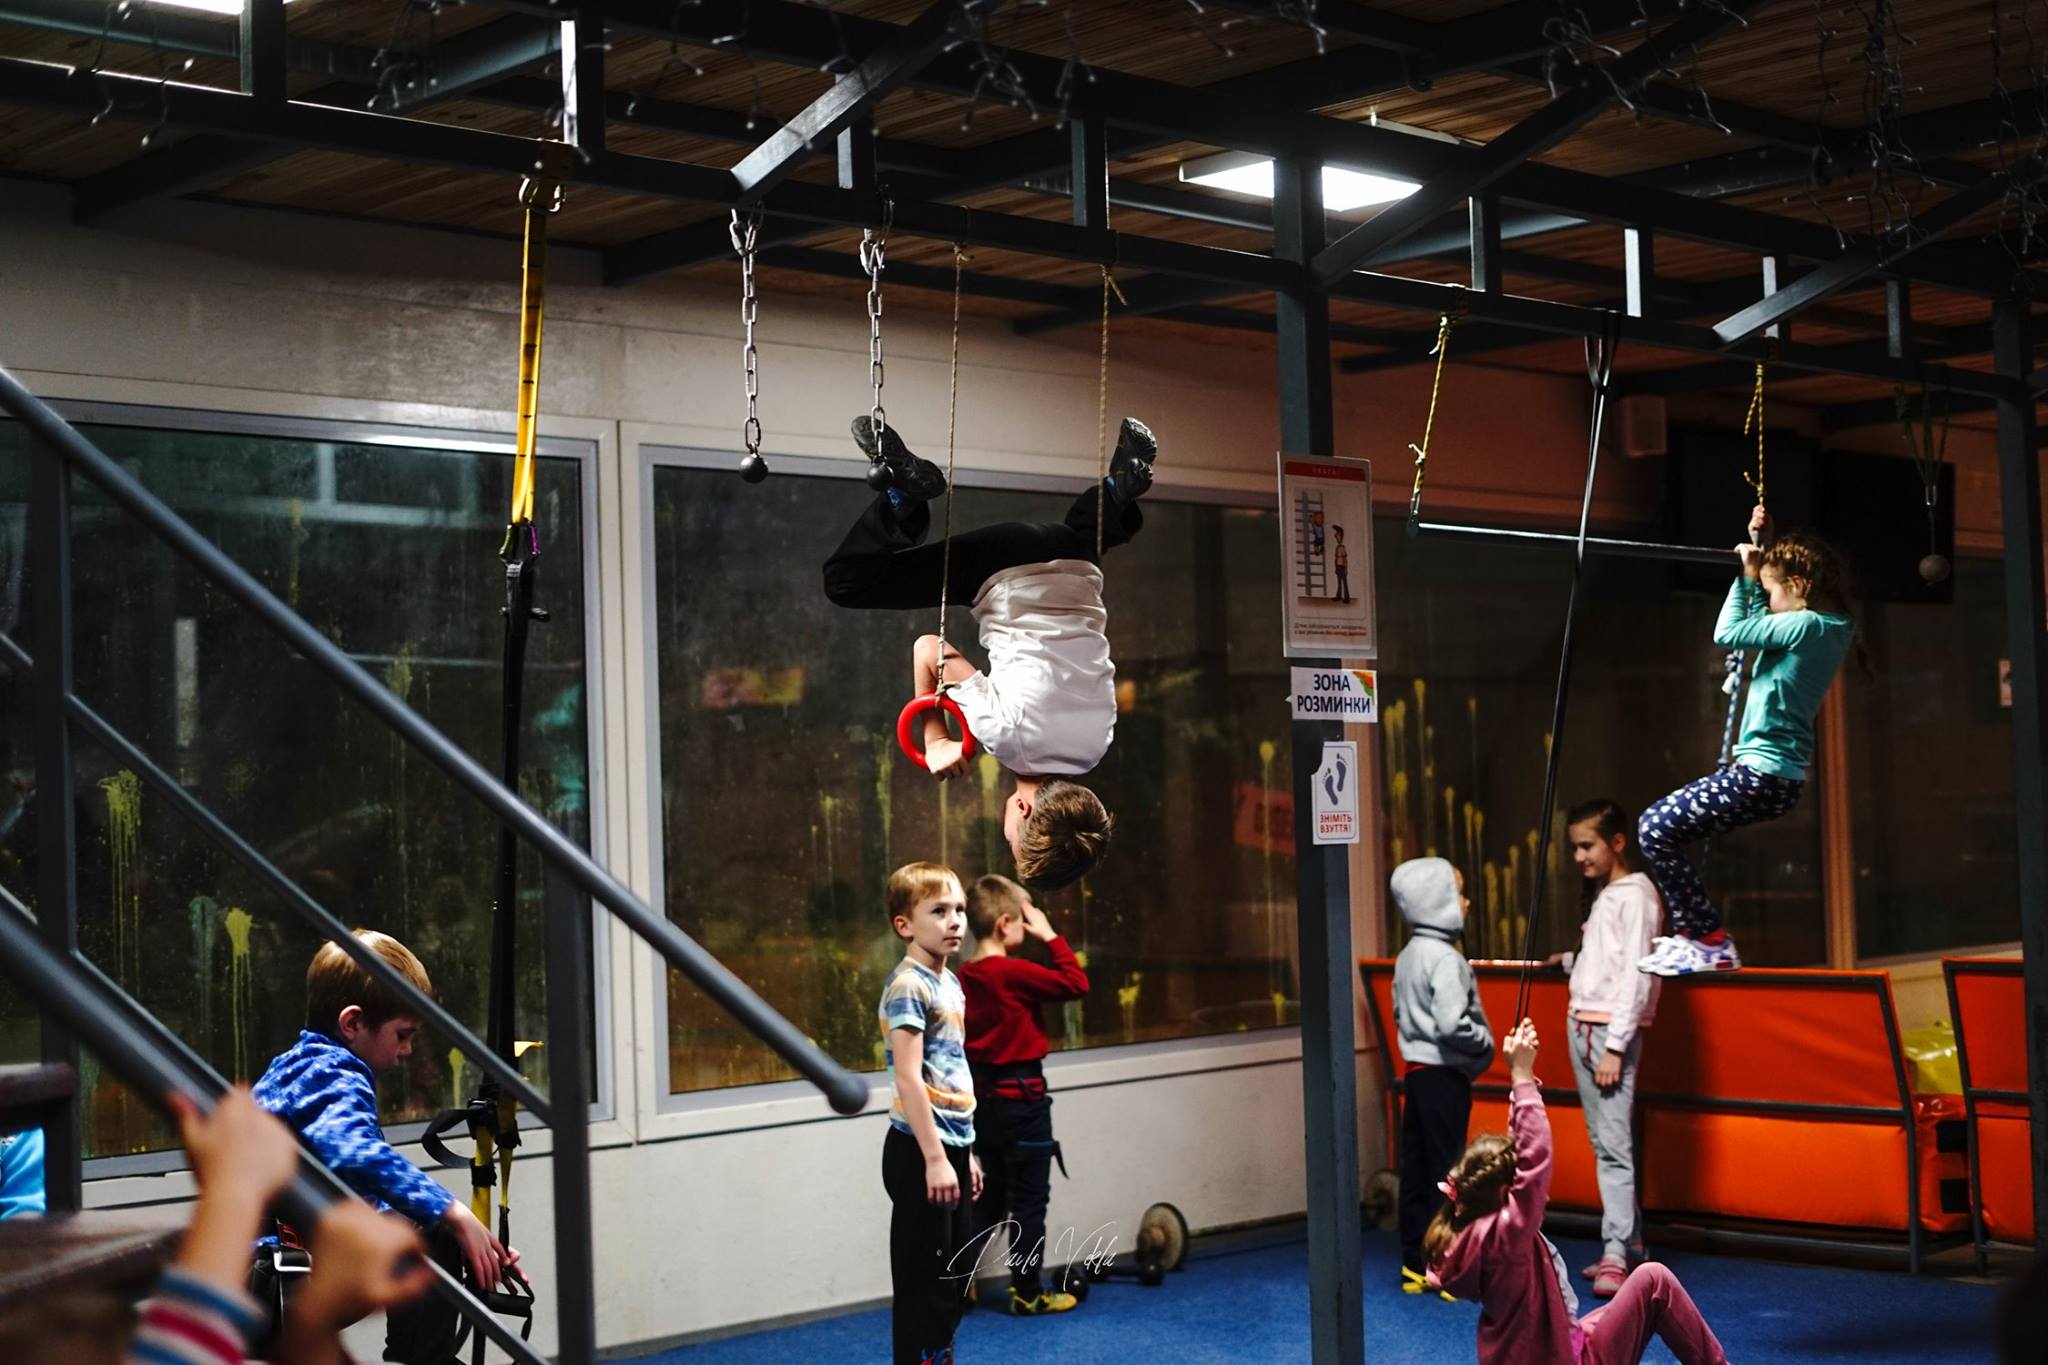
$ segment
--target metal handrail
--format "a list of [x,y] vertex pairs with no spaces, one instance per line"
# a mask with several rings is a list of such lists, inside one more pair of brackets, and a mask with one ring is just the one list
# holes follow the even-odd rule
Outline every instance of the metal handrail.
[[639,899],[575,843],[283,603],[0,366],[0,407],[22,422],[26,429],[279,635],[312,666],[333,680],[569,877],[579,889],[608,910],[821,1091],[837,1113],[852,1114],[864,1107],[869,1093],[866,1082],[834,1061],[694,940]]
[[[209,1112],[228,1084],[128,994],[89,963],[57,952],[42,941],[30,911],[4,887],[0,887],[0,967],[42,1011],[57,1018],[107,1066],[158,1108],[168,1112],[167,1097],[173,1092],[186,1095],[202,1113]],[[311,1230],[336,1199],[354,1197],[338,1178],[309,1154],[302,1152],[300,1171],[277,1197],[276,1209],[296,1225]],[[545,1365],[545,1358],[510,1330],[447,1271],[428,1260],[436,1275],[435,1290],[522,1365]]]

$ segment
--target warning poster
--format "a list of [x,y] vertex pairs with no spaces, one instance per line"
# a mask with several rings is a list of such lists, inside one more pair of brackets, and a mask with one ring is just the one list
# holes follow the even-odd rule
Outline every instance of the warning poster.
[[1376,658],[1377,650],[1372,548],[1370,464],[1362,460],[1288,455],[1279,456],[1284,642],[1287,657]]

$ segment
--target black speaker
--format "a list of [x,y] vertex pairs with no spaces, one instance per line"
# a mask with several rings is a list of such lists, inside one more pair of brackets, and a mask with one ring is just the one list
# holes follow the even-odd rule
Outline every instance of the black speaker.
[[[1728,550],[1726,569],[1679,565],[1674,575],[1674,586],[1721,593],[1739,570],[1733,547],[1744,538],[1756,496],[1745,476],[1754,477],[1756,470],[1756,438],[1736,431],[1688,427],[1673,430],[1665,468],[1664,506],[1667,538],[1675,543]],[[1766,500],[1779,528],[1786,529],[1814,524],[1816,447],[1804,437],[1773,431],[1767,434],[1765,474]]]
[[1904,603],[1947,604],[1953,601],[1953,574],[1945,574],[1930,584],[1922,574],[1922,560],[1931,553],[1954,561],[1954,466],[1940,465],[1931,539],[1925,487],[1918,464],[1913,459],[1834,451],[1821,455],[1813,527],[1845,554],[1852,572],[1854,592],[1861,600]]

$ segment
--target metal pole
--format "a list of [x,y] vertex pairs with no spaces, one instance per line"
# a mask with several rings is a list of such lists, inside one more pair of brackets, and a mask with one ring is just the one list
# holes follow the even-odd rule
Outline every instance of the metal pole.
[[55,454],[81,470],[112,499],[262,621],[296,651],[475,798],[575,882],[825,1094],[838,1113],[858,1113],[868,1100],[868,1084],[835,1062],[699,944],[645,904],[581,848],[331,642],[88,441],[4,369],[0,367],[0,408],[19,418],[33,439],[46,442]]
[[2032,343],[2025,304],[2007,299],[1993,305],[1994,367],[2009,388],[1997,403],[1997,435],[2012,703],[2018,892],[2023,968],[2036,1246],[2048,1250],[2048,674],[2043,671],[2044,594],[2040,464],[2033,402],[2026,387],[2031,369]]
[[553,1125],[553,1198],[556,1250],[557,1359],[568,1362],[591,1361],[597,1358],[588,1130],[584,1120],[590,1099],[586,1080],[591,964],[591,907],[552,867],[545,879],[550,1104],[561,1120]]
[[[36,650],[40,663],[34,671],[38,890],[38,930],[49,950],[70,957],[77,945],[75,773],[67,708],[73,682],[70,468],[54,449],[31,436],[31,512]],[[64,1104],[52,1108],[44,1123],[46,1200],[51,1213],[76,1212],[82,1203],[82,1159],[81,1094],[75,1092]],[[66,1065],[80,1075],[78,1039],[57,1019],[45,1014],[41,1024],[41,1060]]]
[[[1342,739],[1341,721],[1291,723],[1302,1039],[1312,1359],[1320,1365],[1358,1365],[1364,1360],[1356,1100],[1355,997],[1347,846],[1315,846],[1312,786],[1326,740]],[[1310,455],[1335,453],[1328,294],[1304,273],[1300,293],[1276,293],[1281,440],[1284,450]],[[1304,264],[1321,250],[1325,238],[1320,166],[1311,158],[1291,158],[1275,161],[1275,256]],[[1338,659],[1296,661],[1336,667]]]
[[[1725,568],[1731,558],[1728,550],[1588,535],[1583,542],[1586,553]],[[1549,545],[1576,551],[1581,538],[1572,533],[1427,521],[1410,522],[1409,533],[1424,538],[1454,538],[1478,541],[1494,541],[1514,544]]]

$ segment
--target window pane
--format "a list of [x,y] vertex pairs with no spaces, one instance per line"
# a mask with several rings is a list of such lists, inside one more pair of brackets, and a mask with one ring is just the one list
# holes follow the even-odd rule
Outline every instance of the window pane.
[[[1544,766],[1570,575],[1570,552],[1500,544],[1409,538],[1400,519],[1376,521],[1382,650],[1380,683],[1385,811],[1391,857],[1446,856],[1463,870],[1473,908],[1465,947],[1472,956],[1519,958],[1533,899]],[[1669,570],[1647,562],[1594,560],[1583,588],[1548,871],[1552,883],[1533,943],[1538,956],[1572,945],[1578,935],[1580,879],[1562,844],[1562,811],[1593,796],[1612,796],[1631,812],[1713,769],[1725,717],[1722,652],[1710,643],[1719,598],[1674,588]],[[1817,806],[1810,793],[1788,817],[1691,850],[1747,962],[1762,966],[1810,965],[1825,959]]]
[[[934,784],[896,751],[894,720],[909,694],[911,642],[936,628],[937,612],[860,612],[833,607],[821,594],[820,565],[869,496],[857,481],[784,476],[750,487],[719,469],[658,467],[652,472],[666,912],[842,1063],[867,1070],[880,1064],[874,1005],[902,950],[882,911],[882,885],[892,867],[920,858],[948,862],[966,877],[1012,870],[1000,827],[1007,786],[985,756],[967,780]],[[1088,780],[1118,820],[1112,851],[1085,885],[1041,900],[1055,924],[1088,957],[1092,995],[1046,1021],[1056,1047],[1075,1048],[1273,1026],[1295,1019],[1293,870],[1284,664],[1277,645],[1278,556],[1271,513],[1147,499],[1143,534],[1107,557],[1107,600],[1120,706],[1115,745]],[[682,1091],[783,1079],[789,1071],[680,977],[669,978],[671,1088]],[[1063,516],[1069,496],[966,488],[959,496],[958,525]],[[981,666],[970,612],[955,606],[948,637]]]
[[[479,805],[281,644],[272,633],[80,478],[74,481],[76,688],[86,702],[344,922],[388,930],[420,954],[445,1005],[482,1032],[498,832]],[[499,765],[503,571],[497,555],[509,493],[510,458],[441,449],[97,426],[84,431],[206,536],[474,757]],[[293,1040],[304,1015],[304,969],[320,940],[110,753],[81,737],[76,745],[79,937],[89,956],[225,1074],[250,1077]],[[580,842],[588,843],[581,468],[571,459],[542,461],[537,511],[544,551],[538,599],[553,619],[531,631],[520,791]],[[464,1097],[476,1078],[455,1076],[446,1041],[429,1038],[386,1090],[386,1119],[419,1118]],[[538,1036],[544,995],[539,859],[522,851],[518,996],[522,1037]],[[146,1150],[167,1140],[153,1119],[109,1084],[87,1094],[89,1156]],[[0,528],[21,524],[28,458],[18,427],[0,422]],[[4,765],[17,798],[33,783],[27,688],[10,682]],[[0,836],[0,874],[17,894],[35,887],[34,807],[28,805]],[[22,591],[2,607],[14,637],[33,652],[32,597]],[[35,1032],[18,1000],[4,1038],[15,1056],[33,1056]],[[0,529],[0,550],[19,566],[18,535]]]
[[2000,665],[2006,654],[2002,561],[1993,557],[1957,556],[1951,605],[1865,603],[1861,617],[1874,673],[1848,668],[1849,783],[1852,796],[1859,957],[1874,958],[2014,941],[2019,937],[2010,705],[2001,698]]

